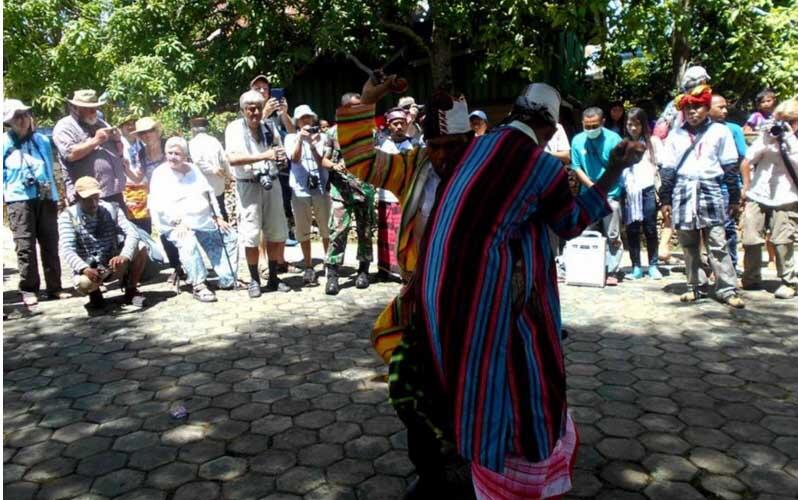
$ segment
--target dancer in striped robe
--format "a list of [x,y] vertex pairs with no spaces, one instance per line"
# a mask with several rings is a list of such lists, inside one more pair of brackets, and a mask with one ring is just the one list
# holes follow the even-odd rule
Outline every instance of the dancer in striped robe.
[[450,430],[459,455],[472,462],[473,481],[478,498],[544,498],[561,495],[570,489],[570,474],[577,444],[574,426],[567,412],[565,372],[557,277],[547,226],[565,240],[577,236],[585,227],[609,213],[605,195],[625,167],[641,156],[641,147],[624,142],[613,151],[606,174],[578,198],[570,193],[567,174],[560,161],[542,150],[557,128],[560,101],[559,92],[545,84],[531,84],[516,101],[506,126],[474,140],[438,196],[438,204],[429,219],[412,288],[418,321],[406,338],[416,348],[410,354],[428,381],[420,409],[445,431]]

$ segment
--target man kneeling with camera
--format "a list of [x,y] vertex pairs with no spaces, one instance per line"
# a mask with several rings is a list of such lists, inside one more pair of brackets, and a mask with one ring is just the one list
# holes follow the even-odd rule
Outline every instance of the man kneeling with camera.
[[89,296],[88,310],[104,308],[105,302],[100,288],[103,282],[113,277],[121,280],[126,303],[138,308],[146,306],[145,298],[137,287],[148,260],[146,248],[139,248],[139,238],[136,229],[116,205],[100,200],[101,190],[99,182],[93,177],[85,176],[78,179],[75,184],[76,203],[62,212],[58,219],[61,252],[64,259],[72,269],[75,288],[80,294]]
[[286,136],[284,141],[286,153],[290,161],[290,186],[292,190],[292,198],[291,202],[296,226],[296,238],[300,243],[304,259],[305,267],[303,281],[305,286],[317,286],[318,282],[313,268],[310,241],[312,219],[315,214],[326,256],[329,243],[329,221],[332,204],[328,184],[329,171],[322,166],[323,162],[326,135],[320,134],[319,126],[313,126],[317,116],[308,105],[300,105],[293,111],[297,132]]

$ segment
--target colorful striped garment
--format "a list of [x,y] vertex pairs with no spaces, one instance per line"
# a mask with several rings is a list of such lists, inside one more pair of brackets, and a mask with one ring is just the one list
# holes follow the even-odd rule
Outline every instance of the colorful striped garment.
[[[392,192],[399,200],[402,211],[396,254],[402,276],[408,280],[415,271],[418,258],[419,240],[424,231],[415,230],[422,222],[421,208],[424,187],[429,179],[436,178],[425,148],[416,147],[406,152],[395,154],[387,153],[376,148],[373,134],[375,108],[372,104],[340,107],[336,112],[337,132],[343,156],[348,171],[367,183]],[[372,342],[379,355],[388,363],[396,346],[400,342],[406,315],[399,310],[399,304],[396,299],[379,316],[372,333]]]
[[549,458],[566,431],[567,412],[564,358],[561,342],[561,323],[556,271],[547,226],[562,238],[569,239],[581,233],[585,227],[609,213],[605,192],[596,185],[576,198],[570,192],[567,174],[560,161],[539,148],[533,131],[518,121],[474,140],[439,196],[438,204],[430,218],[414,286],[419,308],[419,333],[422,337],[451,418],[459,454],[479,466],[502,473],[506,457],[516,455],[535,463]]

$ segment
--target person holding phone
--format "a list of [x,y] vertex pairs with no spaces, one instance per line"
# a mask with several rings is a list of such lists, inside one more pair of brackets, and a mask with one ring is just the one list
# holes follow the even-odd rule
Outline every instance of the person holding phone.
[[89,176],[94,178],[100,183],[101,200],[116,204],[122,211],[127,211],[123,195],[126,180],[122,142],[119,130],[98,117],[98,109],[106,103],[93,90],[76,90],[72,99],[67,100],[70,114],[58,121],[53,130],[53,141],[57,149],[59,161],[66,175],[65,180],[67,191],[67,197],[70,203],[75,203],[75,183],[80,177]]

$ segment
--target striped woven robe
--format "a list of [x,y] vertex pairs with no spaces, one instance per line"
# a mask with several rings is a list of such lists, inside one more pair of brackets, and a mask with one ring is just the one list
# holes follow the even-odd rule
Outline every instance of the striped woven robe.
[[438,388],[448,406],[458,452],[474,464],[502,473],[507,456],[519,456],[532,463],[548,459],[565,433],[567,417],[565,370],[561,338],[561,321],[556,271],[546,225],[565,240],[577,236],[585,227],[609,213],[605,193],[597,185],[575,198],[570,192],[567,174],[560,161],[537,146],[533,131],[518,121],[475,140],[443,189],[428,223],[426,240],[421,251],[415,291],[423,324],[417,329],[428,349],[428,361],[434,365]]
[[[427,156],[426,149],[417,147],[402,153],[392,154],[376,149],[373,136],[375,108],[372,104],[340,107],[336,112],[337,132],[347,170],[360,179],[376,187],[388,190],[397,197],[402,208],[402,216],[398,236],[397,259],[403,278],[409,279],[416,269],[420,238],[424,232],[419,229],[421,223],[420,210],[425,183],[433,176],[432,165]],[[377,319],[372,334],[372,342],[376,350],[385,362],[389,363],[394,350],[401,340],[401,336],[408,319],[408,312],[401,307],[401,297],[397,297],[385,309]]]

